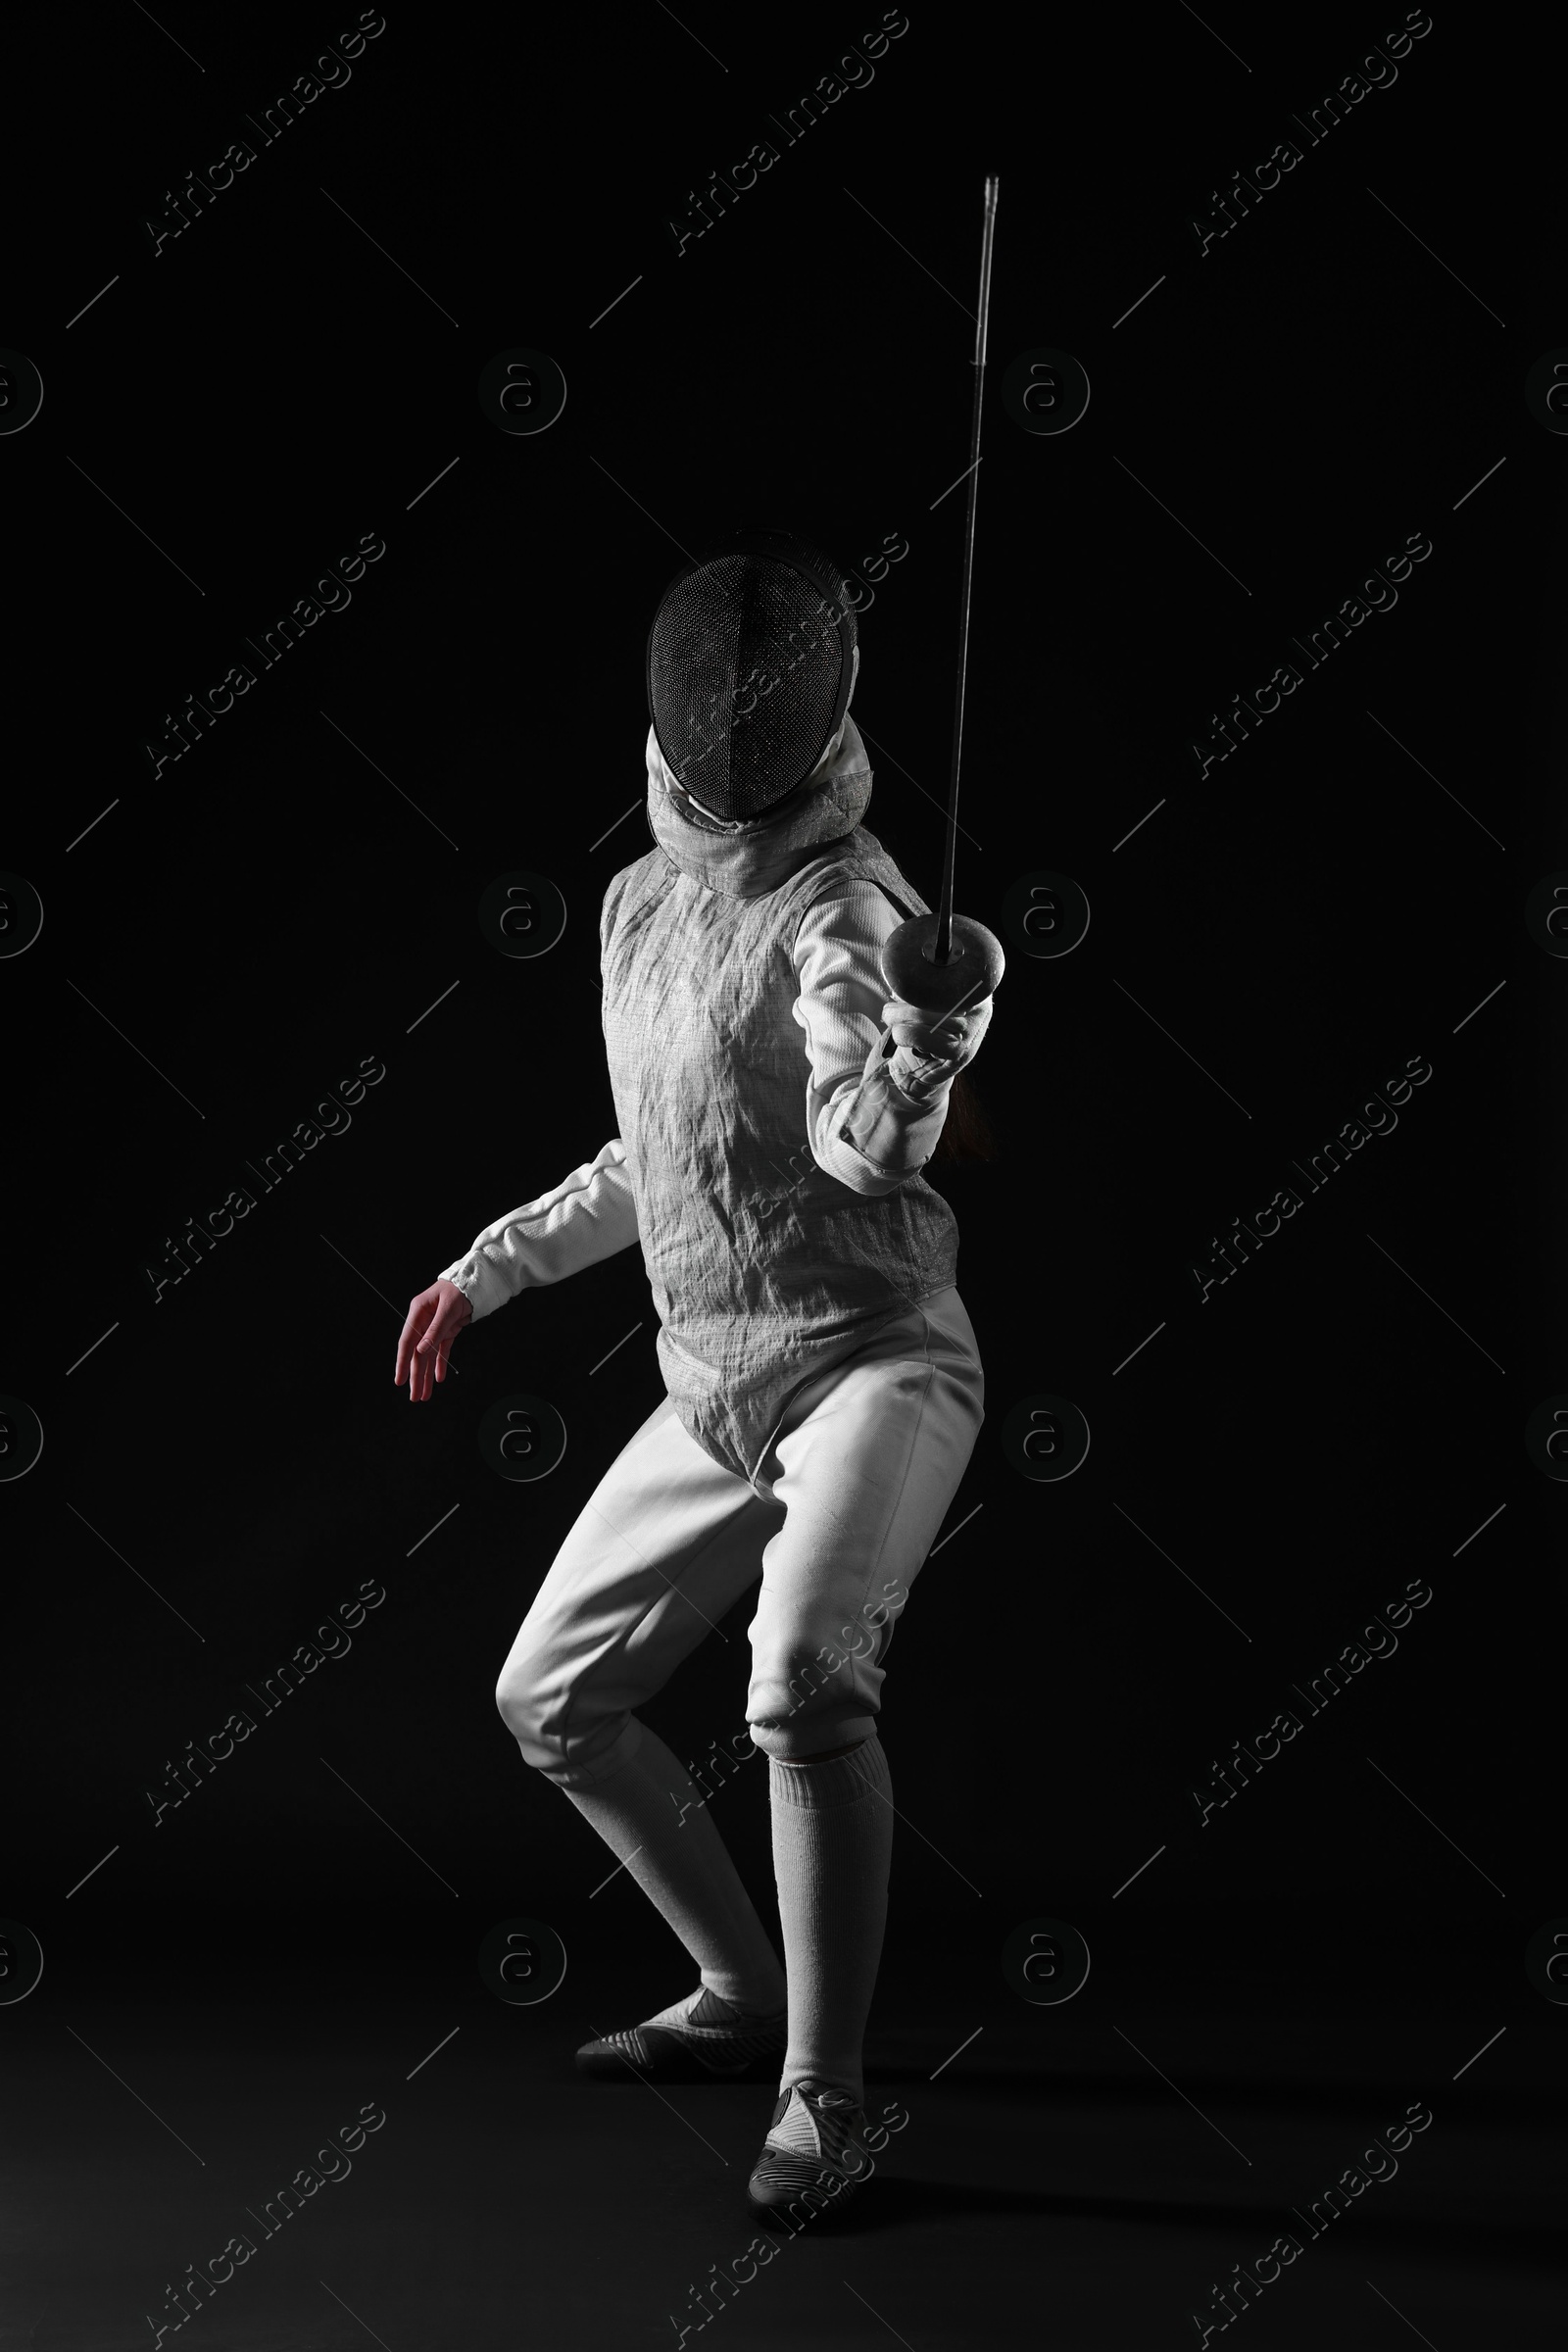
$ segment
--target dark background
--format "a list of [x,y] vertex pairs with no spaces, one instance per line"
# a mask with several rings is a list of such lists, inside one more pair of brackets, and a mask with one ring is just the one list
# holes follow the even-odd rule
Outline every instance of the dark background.
[[[934,903],[948,770],[962,523],[982,177],[1001,173],[956,903],[1000,932],[1008,886],[1040,868],[1072,876],[1094,916],[1069,957],[1010,959],[975,1078],[998,1156],[930,1170],[960,1221],[959,1283],[986,1359],[988,1423],[890,1661],[882,1723],[901,1815],[886,1968],[947,2050],[985,2013],[1031,2063],[1140,2073],[1103,2019],[1262,2007],[1315,2035],[1302,2080],[1338,2074],[1520,2125],[1561,2074],[1562,2013],[1529,1987],[1522,1951],[1564,1897],[1555,1739],[1562,1495],[1526,1455],[1527,1415],[1568,1383],[1563,1348],[1562,968],[1526,932],[1525,895],[1567,859],[1561,787],[1564,457],[1522,390],[1564,327],[1543,20],[1451,10],[1319,147],[1291,124],[1404,14],[924,13],[797,145],[769,126],[880,15],[672,16],[658,7],[594,16],[392,10],[351,74],[268,148],[244,126],[357,12],[177,17],[90,7],[8,35],[9,271],[0,337],[42,370],[42,413],[4,443],[13,656],[6,867],[42,895],[43,932],[5,971],[12,1211],[1,1388],[42,1419],[43,1457],[5,1496],[9,1827],[3,1910],[43,1941],[44,1984],[2,2030],[73,2100],[109,2090],[59,2030],[212,1999],[215,2028],[390,2001],[416,2057],[454,2017],[570,2055],[578,2017],[489,2005],[472,1966],[481,1934],[512,1913],[549,1920],[607,2007],[677,1997],[689,1970],[661,1924],[559,1796],[522,1768],[491,1698],[514,1628],[591,1488],[661,1396],[648,1284],[632,1250],[476,1325],[419,1412],[390,1379],[405,1305],[493,1219],[558,1182],[615,1133],[596,1004],[598,904],[613,871],[649,847],[642,798],[646,624],[681,551],[745,520],[802,528],[857,569],[893,534],[908,542],[863,613],[856,709],[877,774],[867,824]],[[1414,1578],[1434,1592],[1399,1643],[1205,1829],[1189,1794]],[[1187,746],[1413,533],[1434,542],[1398,597],[1203,781]],[[1433,1066],[1398,1120],[1202,1305],[1189,1269],[1414,1055]],[[368,1578],[387,1594],[337,1659],[156,1828],[144,1792]],[[144,1269],[367,1056],[386,1072],[334,1136],[156,1304]],[[684,1758],[743,1728],[748,1601],[646,1713]],[[1099,1972],[1073,2009],[1029,2011],[1002,1982],[1003,1938],[1037,1915],[1076,1923]],[[556,1404],[570,1442],[545,1482],[505,1485],[475,1446],[485,1406],[519,1389]],[[1006,364],[1042,344],[1074,353],[1094,390],[1071,433],[1027,435],[1001,402]],[[508,437],[479,409],[479,370],[514,345],[552,354],[569,397],[548,433]],[[519,867],[557,883],[569,920],[548,956],[506,960],[475,920],[484,887]],[[1094,1442],[1069,1481],[1028,1484],[1001,1448],[1007,1410],[1041,1392],[1074,1400]],[[245,649],[368,532],[387,552],[273,670]],[[1289,134],[1304,160],[1201,259],[1188,218]],[[142,220],[243,131],[258,161],[155,258]],[[236,661],[260,671],[251,693],[156,778],[143,746]],[[764,135],[780,160],[679,259],[665,221]],[[754,1770],[716,1801],[743,1872],[772,1918],[765,1789]],[[1486,2204],[1481,2161],[1454,2178],[1455,2216]]]

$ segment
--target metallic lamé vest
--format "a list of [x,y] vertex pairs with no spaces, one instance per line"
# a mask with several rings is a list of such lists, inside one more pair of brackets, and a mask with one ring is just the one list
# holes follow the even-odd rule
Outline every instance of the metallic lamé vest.
[[[666,1388],[685,1429],[713,1460],[751,1479],[793,1391],[859,1345],[877,1325],[956,1281],[957,1227],[948,1203],[917,1174],[880,1197],[860,1196],[817,1166],[807,1130],[809,1066],[804,1030],[791,1014],[800,991],[790,952],[805,909],[841,876],[872,879],[904,917],[928,910],[880,843],[858,822],[839,839],[819,840],[823,819],[716,842],[673,810],[650,752],[649,819],[662,845],[613,877],[601,911],[603,1015],[609,1069],[646,1266],[662,1326],[657,1350]],[[847,823],[869,797],[869,771],[853,726],[839,764],[863,789],[839,795]]]

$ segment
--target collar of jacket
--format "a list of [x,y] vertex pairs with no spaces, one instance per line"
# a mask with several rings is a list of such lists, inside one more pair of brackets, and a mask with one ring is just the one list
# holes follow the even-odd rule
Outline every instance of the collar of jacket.
[[872,776],[865,750],[853,718],[847,716],[840,747],[811,782],[778,813],[730,826],[699,810],[664,764],[652,726],[645,746],[648,777],[647,816],[658,845],[680,871],[724,896],[750,900],[771,894],[808,862],[820,846],[845,837],[860,822],[871,797]]

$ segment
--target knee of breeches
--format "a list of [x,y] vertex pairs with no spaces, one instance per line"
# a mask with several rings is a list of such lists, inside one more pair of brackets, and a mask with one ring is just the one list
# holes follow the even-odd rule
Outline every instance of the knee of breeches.
[[509,1660],[496,1686],[496,1704],[503,1721],[526,1752],[540,1746],[545,1696],[542,1680],[529,1660]]

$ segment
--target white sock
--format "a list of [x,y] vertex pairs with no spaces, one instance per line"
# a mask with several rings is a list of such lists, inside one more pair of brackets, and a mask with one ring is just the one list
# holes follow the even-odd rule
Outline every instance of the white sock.
[[[786,2001],[784,1975],[776,1951],[724,1844],[708,1804],[666,1743],[644,1724],[637,1753],[616,1772],[589,1788],[564,1789],[655,1904],[700,1969],[701,1985],[745,2017],[775,2017]],[[723,2022],[705,2013],[701,2023]]]
[[863,2104],[862,2040],[882,1950],[894,1822],[889,1766],[877,1735],[848,1754],[819,1763],[788,1764],[769,1758],[773,1850],[788,1981],[789,2036],[780,2091],[808,2077],[851,2092],[857,2104]]

